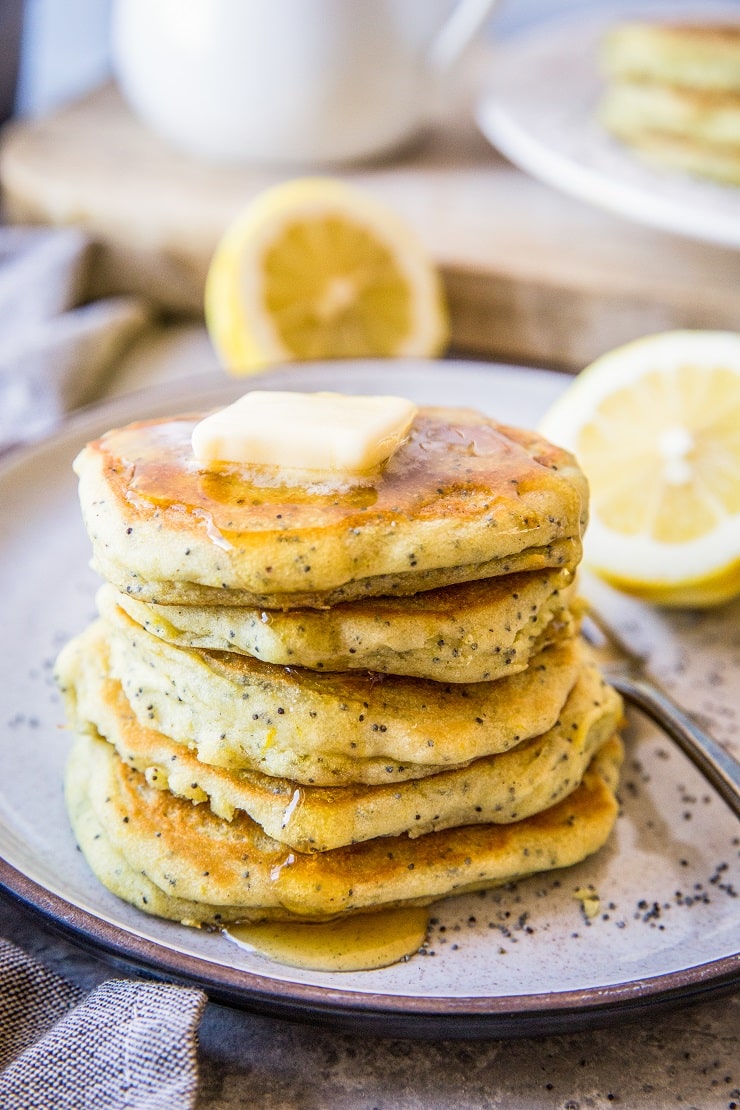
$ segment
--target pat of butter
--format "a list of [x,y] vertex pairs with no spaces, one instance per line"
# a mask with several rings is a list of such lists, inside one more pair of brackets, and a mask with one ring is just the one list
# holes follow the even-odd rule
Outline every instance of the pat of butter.
[[205,463],[217,461],[310,470],[361,473],[370,470],[389,458],[404,440],[417,410],[416,406],[406,399],[390,396],[354,396],[328,392],[302,393],[271,391],[251,391],[229,406],[204,418],[193,430],[192,445],[196,460]]

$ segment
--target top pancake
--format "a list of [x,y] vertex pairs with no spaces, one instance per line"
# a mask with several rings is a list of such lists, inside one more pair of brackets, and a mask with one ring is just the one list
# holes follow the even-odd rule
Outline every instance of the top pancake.
[[663,23],[646,21],[630,21],[615,26],[606,37],[603,54],[603,65],[611,77],[647,80],[699,89],[708,89],[740,92],[740,24]]
[[83,449],[75,463],[84,520],[92,541],[96,569],[121,590],[148,601],[176,604],[260,605],[268,608],[321,607],[360,597],[391,595],[406,596],[440,586],[524,570],[577,565],[587,513],[587,484],[573,457],[532,432],[505,427],[469,409],[421,408],[408,437],[383,468],[361,479],[318,481],[307,471],[301,484],[288,485],[278,468],[232,465],[198,466],[191,451],[191,434],[198,415],[140,422],[112,431]]

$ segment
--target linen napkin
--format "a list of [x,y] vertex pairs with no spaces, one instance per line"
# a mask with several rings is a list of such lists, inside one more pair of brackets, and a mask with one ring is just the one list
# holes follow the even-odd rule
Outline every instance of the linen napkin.
[[197,1028],[207,999],[202,991],[170,984],[120,979],[106,981],[86,996],[79,988],[44,967],[8,941],[0,940],[0,1069],[0,1105],[5,1110],[183,1110],[194,1107],[197,1094]]
[[87,279],[95,243],[76,227],[59,229],[0,227],[0,450],[50,432],[70,410],[95,400],[103,391],[105,379],[126,348],[151,323],[152,310],[142,298],[118,296],[85,303]]

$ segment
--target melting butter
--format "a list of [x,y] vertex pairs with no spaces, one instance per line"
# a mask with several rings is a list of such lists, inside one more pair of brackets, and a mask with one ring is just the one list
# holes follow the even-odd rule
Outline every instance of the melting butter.
[[196,425],[191,436],[194,456],[200,463],[229,462],[312,471],[363,474],[385,462],[405,439],[417,410],[416,406],[406,399],[392,396],[353,396],[330,392],[300,393],[255,390],[248,393],[229,406],[210,414]]
[[351,915],[331,922],[314,924],[276,923],[241,924],[230,926],[224,933],[239,945],[283,964],[307,970],[342,972],[377,969],[391,965],[416,953],[424,942],[428,927],[428,909],[419,907],[405,907],[358,915]]

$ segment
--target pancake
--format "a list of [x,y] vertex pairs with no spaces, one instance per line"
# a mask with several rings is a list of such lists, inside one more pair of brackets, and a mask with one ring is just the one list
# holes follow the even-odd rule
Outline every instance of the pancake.
[[622,139],[646,162],[656,167],[679,171],[728,185],[740,185],[740,145],[702,143],[655,131],[633,127],[622,134],[613,122],[610,129],[617,137]]
[[206,809],[149,786],[144,776],[125,765],[108,743],[81,734],[72,749],[66,772],[66,798],[74,832],[87,861],[101,882],[121,898],[147,912],[193,925],[226,923],[243,920],[319,920],[353,912],[409,904],[427,904],[453,894],[495,886],[531,874],[571,865],[600,849],[608,837],[618,813],[615,792],[622,746],[614,737],[601,748],[576,791],[544,812],[510,825],[480,825],[437,831],[415,839],[407,837],[384,838],[312,855],[298,854],[267,836],[244,814],[227,823]]
[[618,81],[607,89],[600,107],[600,117],[605,126],[626,141],[642,142],[654,135],[672,137],[694,145],[698,149],[706,145],[737,159],[740,146],[740,93],[728,93],[684,88],[645,82]]
[[83,517],[93,545],[93,565],[106,580],[135,597],[164,604],[261,606],[266,608],[321,607],[362,597],[402,595],[497,575],[554,567],[573,568],[579,560],[587,510],[587,483],[573,456],[531,432],[505,427],[469,409],[421,408],[407,438],[381,470],[357,480],[320,479],[302,472],[303,484],[289,485],[279,468],[196,464],[190,442],[196,416],[139,422],[109,433],[85,447],[75,460]]
[[112,744],[123,761],[146,776],[148,783],[196,803],[208,802],[216,815],[230,821],[237,810],[247,813],[269,836],[302,852],[324,851],[380,836],[417,835],[457,825],[512,822],[535,814],[576,789],[593,754],[616,730],[621,720],[621,699],[606,683],[593,663],[585,663],[553,729],[502,754],[477,760],[463,768],[446,771],[418,780],[379,786],[311,787],[249,771],[229,771],[204,764],[189,749],[138,722],[118,683],[106,675],[105,644],[97,651],[83,654],[76,684],[67,688],[68,716],[77,732],[101,736]]
[[585,647],[573,640],[543,650],[525,671],[490,683],[444,684],[426,680],[366,673],[320,674],[302,669],[281,667],[234,654],[175,648],[146,632],[117,608],[106,616],[105,630],[95,627],[62,653],[57,670],[61,687],[71,685],[82,656],[102,634],[108,641],[111,675],[119,680],[138,720],[195,749],[203,762],[234,769],[253,769],[308,785],[373,784],[416,778],[510,748],[553,726],[581,668]]
[[599,117],[606,129],[654,167],[680,171],[731,185],[740,184],[740,24],[713,25],[630,22],[615,26],[604,39],[602,61],[607,83],[599,108]]
[[116,590],[114,599],[129,616],[157,637],[178,646],[244,653],[271,663],[329,671],[363,670],[433,679],[444,682],[475,682],[492,680],[524,669],[534,655],[547,646],[574,634],[575,622],[569,607],[573,591],[573,576],[567,571],[551,570],[510,575],[423,592],[408,598],[375,598],[345,603],[326,610],[296,609],[283,611],[219,606],[168,606],[143,602]]
[[646,21],[628,21],[617,25],[605,37],[602,56],[604,69],[610,77],[645,80],[700,89],[740,92],[740,24],[663,23]]

